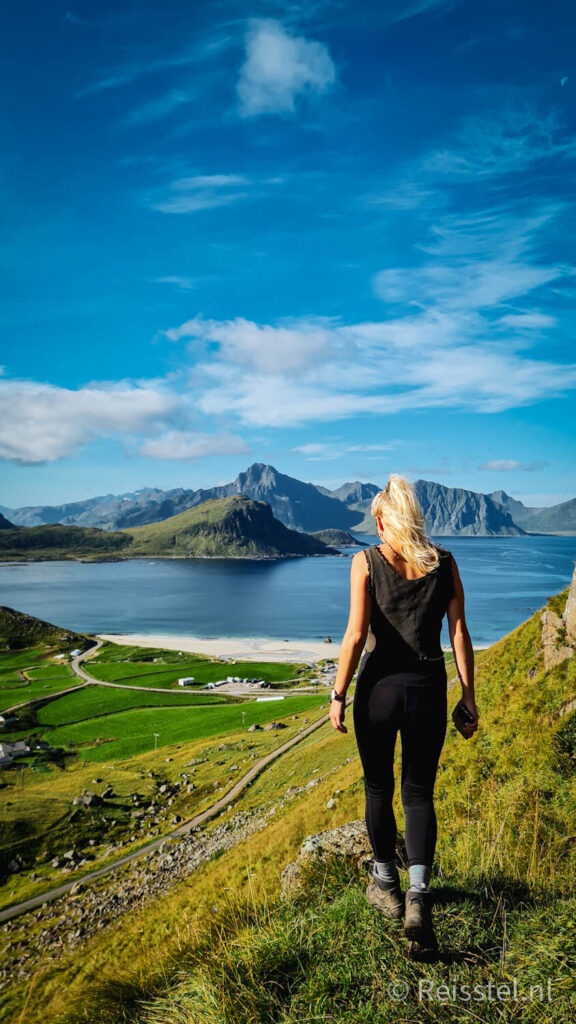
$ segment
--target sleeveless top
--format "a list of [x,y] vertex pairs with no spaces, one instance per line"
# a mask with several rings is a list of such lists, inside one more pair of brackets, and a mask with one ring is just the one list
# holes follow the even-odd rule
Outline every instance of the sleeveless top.
[[406,663],[423,662],[444,659],[440,640],[442,621],[455,591],[452,573],[452,553],[434,544],[440,558],[438,566],[423,576],[412,580],[402,577],[386,558],[377,544],[363,550],[368,566],[369,588],[372,600],[371,615],[364,656],[360,668],[364,669],[368,665],[402,665]]

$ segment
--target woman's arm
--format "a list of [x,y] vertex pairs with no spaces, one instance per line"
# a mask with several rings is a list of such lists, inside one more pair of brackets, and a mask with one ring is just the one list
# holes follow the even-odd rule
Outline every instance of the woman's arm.
[[475,721],[465,726],[469,736],[478,728],[478,715],[475,702],[474,685],[474,652],[465,617],[464,600],[464,591],[456,561],[452,554],[452,570],[455,593],[448,606],[447,613],[450,640],[454,654],[456,666],[462,687],[462,701],[474,716]]
[[[345,694],[361,657],[367,636],[371,612],[371,596],[369,591],[368,568],[364,552],[358,552],[352,557],[350,583],[350,608],[348,624],[341,645],[338,668],[334,686],[336,693]],[[343,724],[345,709],[344,702],[333,700],[330,706],[330,718],[334,728],[347,733],[347,729]]]

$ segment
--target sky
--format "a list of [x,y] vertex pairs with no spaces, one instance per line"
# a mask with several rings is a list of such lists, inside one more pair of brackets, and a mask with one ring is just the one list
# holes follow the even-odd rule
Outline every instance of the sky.
[[31,0],[4,17],[1,53],[3,154],[0,160],[2,346],[0,353],[0,503],[8,508],[71,501],[153,487],[209,487],[229,481],[253,462],[270,463],[283,473],[332,488],[355,479],[384,486],[390,472],[487,493],[501,489],[528,505],[543,506],[576,497],[574,434],[576,265],[574,261],[576,139],[574,39],[576,8],[564,0],[317,0],[288,4],[265,0],[42,2]]

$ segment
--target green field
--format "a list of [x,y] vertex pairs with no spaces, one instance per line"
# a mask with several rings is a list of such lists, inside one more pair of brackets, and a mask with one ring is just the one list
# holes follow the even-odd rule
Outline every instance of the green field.
[[93,718],[105,716],[129,709],[140,707],[172,707],[196,705],[210,705],[227,703],[227,698],[222,694],[196,694],[187,690],[164,694],[152,692],[124,690],[105,687],[90,686],[52,701],[37,711],[36,718],[40,725],[55,727],[71,724]]
[[223,735],[241,727],[243,710],[245,729],[254,723],[264,724],[284,716],[318,708],[321,704],[328,710],[327,697],[322,702],[318,696],[310,695],[262,703],[250,702],[235,706],[166,708],[136,708],[51,729],[43,734],[51,745],[77,749],[81,760],[99,762],[123,759],[154,750],[154,733],[159,734],[158,747]]
[[298,673],[310,668],[299,663],[282,663],[259,661],[237,661],[233,663],[191,655],[180,655],[176,652],[107,644],[105,648],[100,649],[97,656],[84,662],[84,670],[95,678],[104,681],[120,681],[128,685],[173,687],[180,677],[189,675],[194,677],[199,686],[223,679],[230,675],[246,678],[260,678],[272,683],[295,679]]

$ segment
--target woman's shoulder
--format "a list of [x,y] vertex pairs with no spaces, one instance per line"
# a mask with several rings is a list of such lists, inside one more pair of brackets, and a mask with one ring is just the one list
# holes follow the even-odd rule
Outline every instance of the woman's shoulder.
[[438,544],[433,544],[439,556],[440,561],[439,564],[451,569],[453,562],[453,556],[450,550],[445,548]]

